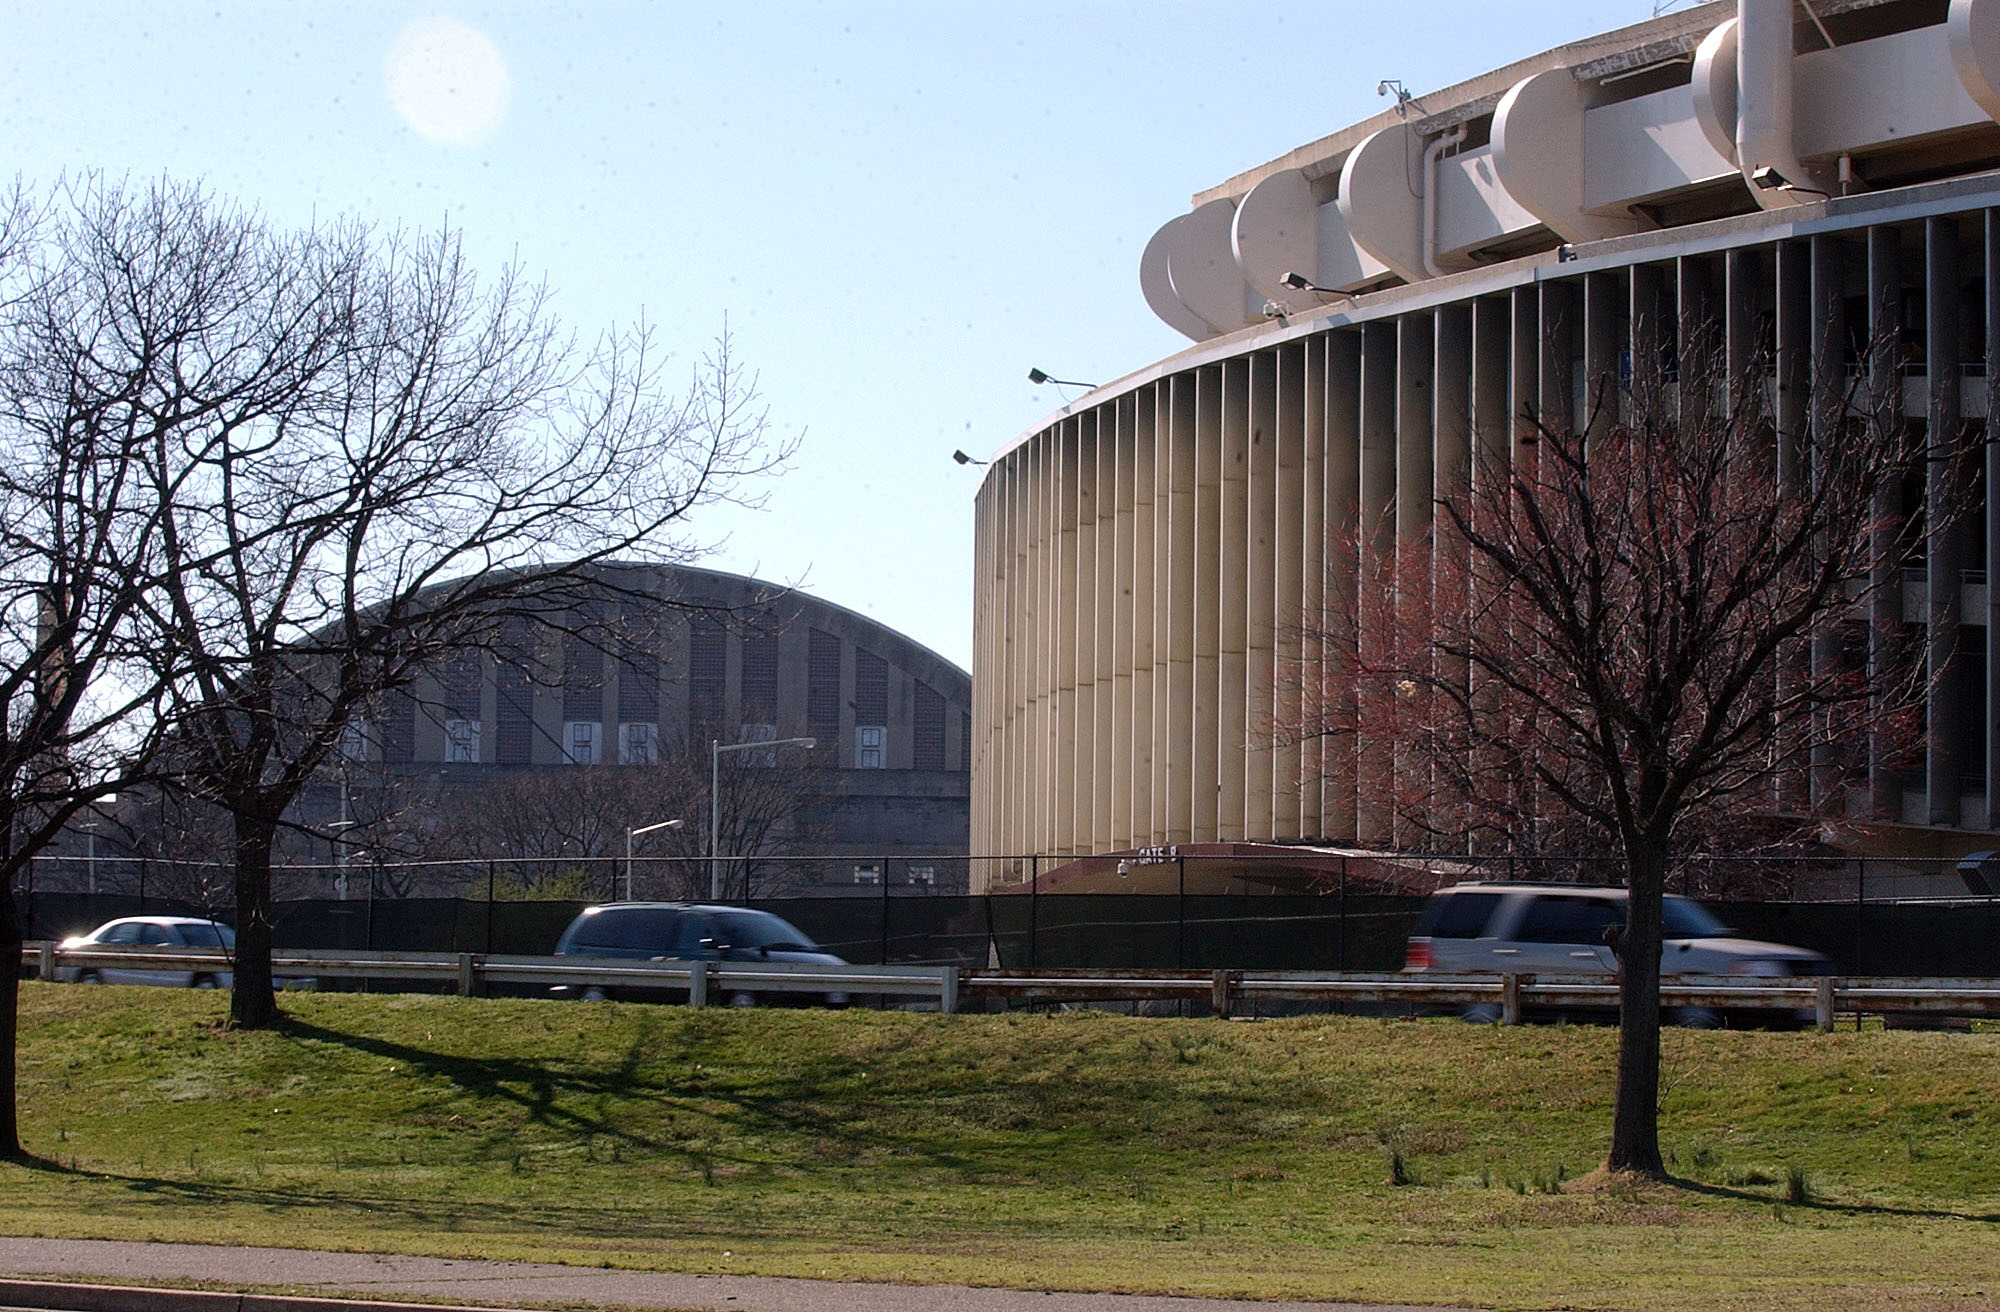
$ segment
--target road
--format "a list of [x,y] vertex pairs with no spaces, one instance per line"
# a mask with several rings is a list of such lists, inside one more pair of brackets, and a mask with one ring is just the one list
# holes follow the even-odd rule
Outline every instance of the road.
[[[646,1272],[542,1264],[161,1243],[0,1237],[0,1307],[72,1309],[81,1312],[362,1312],[409,1299],[434,1300],[424,1312],[439,1312],[436,1302],[486,1309],[565,1305],[570,1307],[699,1310],[703,1312],[1446,1312],[1367,1304],[1231,1300]],[[230,1294],[171,1293],[159,1286],[195,1281]],[[257,1290],[281,1290],[335,1301],[237,1296]],[[48,1284],[47,1277],[90,1284],[93,1289]]]

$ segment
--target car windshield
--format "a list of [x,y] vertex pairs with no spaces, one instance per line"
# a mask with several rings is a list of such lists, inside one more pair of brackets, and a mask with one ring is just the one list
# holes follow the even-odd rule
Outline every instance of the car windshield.
[[1685,898],[1669,896],[1664,899],[1663,936],[1667,939],[1687,939],[1725,936],[1730,932],[1713,914],[1696,902]]
[[766,912],[747,910],[719,910],[713,914],[730,946],[740,948],[806,951],[819,950],[806,935],[782,918]]

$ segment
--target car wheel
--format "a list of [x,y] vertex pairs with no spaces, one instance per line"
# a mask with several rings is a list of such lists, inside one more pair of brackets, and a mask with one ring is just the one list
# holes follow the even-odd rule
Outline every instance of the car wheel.
[[592,985],[585,988],[581,994],[581,999],[587,1002],[602,1002],[607,1000],[608,996],[604,988]]
[[747,991],[739,991],[731,994],[729,1001],[730,1006],[736,1008],[754,1008],[759,1004],[755,994]]
[[1697,1029],[1714,1030],[1723,1028],[1723,1018],[1714,1010],[1704,1007],[1685,1007],[1674,1010],[1669,1023],[1678,1027]]
[[99,973],[93,970],[85,970],[78,975],[77,982],[85,984],[100,985],[105,983]]
[[191,981],[191,988],[206,990],[213,990],[219,987],[218,982],[213,975],[203,974],[197,974]]
[[1498,1024],[1502,1018],[1502,1008],[1493,1004],[1472,1004],[1465,1007],[1460,1014],[1460,1019],[1466,1023],[1489,1025]]

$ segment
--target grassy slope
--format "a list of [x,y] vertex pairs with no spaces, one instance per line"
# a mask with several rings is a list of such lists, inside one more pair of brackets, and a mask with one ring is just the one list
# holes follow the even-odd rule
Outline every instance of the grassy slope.
[[[1993,1307],[2000,1293],[2000,1036],[1871,1032],[1828,1036],[1674,1032],[1667,1041],[1666,1145],[1686,1184],[1672,1189],[1577,1188],[1606,1138],[1615,1033],[1603,1028],[1480,1029],[1449,1022],[1136,1020],[1089,1014],[979,1016],[737,1011],[412,997],[292,996],[284,1032],[242,1035],[220,1029],[226,997],[159,990],[24,985],[24,1135],[47,1167],[0,1167],[0,1225],[13,1233],[237,1242],[542,1259],[666,1268],[1157,1291],[1618,1308]],[[1811,1202],[1785,1202],[1802,1170]],[[1416,1183],[1389,1184],[1395,1154]]]

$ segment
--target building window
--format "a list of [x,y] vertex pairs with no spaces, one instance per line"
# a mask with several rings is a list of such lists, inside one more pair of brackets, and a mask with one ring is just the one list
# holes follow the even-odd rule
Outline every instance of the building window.
[[881,769],[885,767],[885,753],[886,727],[879,725],[857,725],[855,730],[856,752],[855,767],[861,769]]
[[444,759],[450,763],[477,763],[480,759],[480,734],[481,726],[480,721],[462,718],[447,718],[444,725],[445,734]]
[[566,759],[571,764],[597,764],[601,759],[601,723],[597,721],[571,720],[564,723],[564,739]]
[[945,744],[946,703],[941,695],[921,682],[915,688],[914,711],[914,735],[912,767],[918,770],[944,772],[946,759]]
[[[747,723],[739,725],[738,743],[771,742],[778,737],[776,724],[768,723]],[[778,763],[778,749],[771,748],[742,753],[745,766],[759,768],[774,768]]]
[[625,765],[651,765],[658,762],[658,733],[656,724],[648,722],[627,722],[620,725],[619,762]]
[[745,633],[741,641],[740,697],[741,719],[753,723],[773,722],[777,720],[779,640],[774,633]]
[[853,867],[853,882],[858,885],[876,886],[882,884],[882,870],[880,864],[858,864]]
[[381,735],[378,726],[367,720],[355,720],[346,725],[342,731],[339,746],[340,755],[348,761],[363,763],[379,759]]
[[908,868],[909,881],[912,886],[935,887],[936,877],[935,867],[931,865],[913,865]]
[[836,635],[812,628],[808,642],[807,734],[817,739],[816,757],[821,763],[832,763],[839,759],[841,676],[841,641]]
[[713,616],[697,615],[689,620],[688,728],[690,741],[700,742],[720,737],[726,691],[727,634]]

